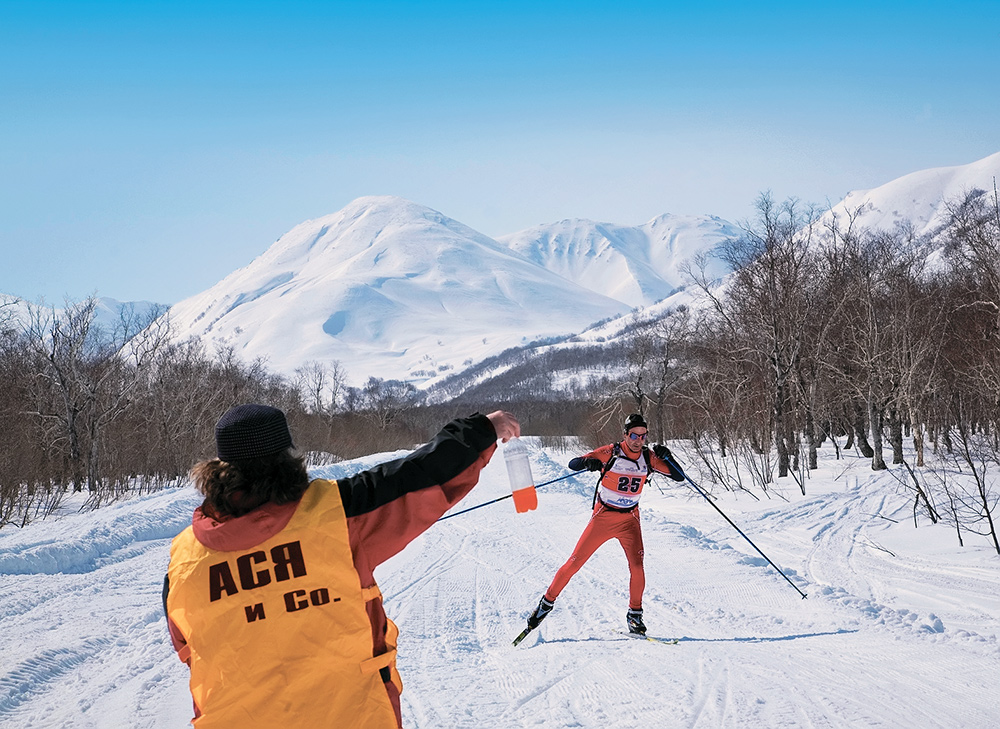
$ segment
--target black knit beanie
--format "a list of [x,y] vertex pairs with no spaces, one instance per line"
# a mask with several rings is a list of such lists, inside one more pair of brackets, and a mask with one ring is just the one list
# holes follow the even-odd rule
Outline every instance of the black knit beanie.
[[626,432],[636,427],[640,427],[649,428],[645,420],[641,414],[635,413],[628,416],[624,425],[624,431]]
[[220,460],[228,462],[257,458],[276,454],[294,445],[283,411],[276,408],[258,404],[245,404],[231,408],[217,422],[215,431],[217,447],[217,455]]

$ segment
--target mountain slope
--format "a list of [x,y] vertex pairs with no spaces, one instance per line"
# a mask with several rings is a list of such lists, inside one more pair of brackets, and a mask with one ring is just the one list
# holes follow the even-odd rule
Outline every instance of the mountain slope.
[[871,190],[852,191],[824,217],[827,222],[834,214],[841,225],[846,225],[849,216],[859,211],[856,224],[869,228],[890,229],[905,221],[911,222],[917,235],[931,234],[948,221],[947,205],[974,189],[984,190],[992,195],[996,181],[1000,176],[1000,152],[969,164],[928,169],[910,173]]
[[[674,283],[681,283],[676,273],[678,260],[691,259],[690,250],[710,251],[712,240],[739,236],[740,230],[716,218],[684,218],[664,215],[637,229],[576,220],[536,228],[499,239],[529,257],[578,282],[625,282],[628,290],[604,291],[622,298],[641,298],[642,284],[630,274],[634,263],[659,253],[661,266],[648,266],[647,274],[663,271],[656,284],[660,291]],[[552,390],[566,389],[602,377],[616,375],[614,353],[621,353],[626,338],[637,329],[680,306],[697,307],[702,303],[693,289],[679,290],[660,300],[556,342],[503,353],[438,382],[431,394],[439,401],[469,393],[481,397],[496,396],[516,382],[534,384],[536,391],[544,382]],[[933,234],[948,220],[948,204],[973,189],[986,190],[992,197],[994,178],[1000,178],[1000,152],[968,165],[923,170],[906,175],[871,190],[852,192],[823,217],[827,224],[834,215],[846,225],[849,211],[860,210],[855,225],[888,230],[905,220],[912,221],[918,235]],[[654,233],[668,230],[681,231],[671,239],[674,260],[665,265],[667,246],[653,242]],[[718,279],[728,272],[717,259],[708,272]],[[684,233],[696,232],[701,234],[685,240]]]
[[215,286],[172,307],[171,318],[179,337],[200,336],[210,344],[232,346],[244,358],[264,357],[275,371],[289,373],[309,359],[339,359],[356,383],[370,375],[426,381],[465,362],[538,338],[578,331],[594,321],[626,312],[628,305],[590,291],[519,256],[497,242],[429,208],[395,197],[366,197],[354,201],[338,213],[303,223],[285,234],[262,255]]

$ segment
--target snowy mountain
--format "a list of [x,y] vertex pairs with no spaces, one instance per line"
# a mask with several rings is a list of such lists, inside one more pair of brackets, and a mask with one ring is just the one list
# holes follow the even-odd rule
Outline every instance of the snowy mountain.
[[123,302],[107,297],[98,297],[94,323],[111,333],[126,326],[129,336],[136,334],[130,329],[141,323],[147,323],[150,316],[167,310],[166,306],[147,301],[129,302]]
[[[739,228],[715,216],[662,215],[638,227],[582,220],[565,220],[492,239],[429,208],[396,197],[369,197],[356,200],[337,213],[300,224],[273,244],[265,253],[215,286],[172,307],[170,314],[177,337],[200,336],[210,346],[229,346],[243,359],[264,358],[271,369],[288,375],[308,360],[340,360],[352,384],[361,384],[370,375],[408,380],[429,390],[450,376],[509,350],[543,340],[560,342],[560,349],[608,341],[627,332],[635,321],[691,298],[684,290],[683,264],[705,254],[710,277],[722,278],[729,270],[710,253],[722,242],[740,234]],[[855,225],[888,228],[909,219],[920,233],[932,233],[946,220],[946,203],[977,187],[992,193],[1000,168],[999,153],[970,164],[915,172],[870,190],[852,192],[825,215],[846,222],[849,212],[860,211]],[[122,304],[102,298],[101,323],[115,321]],[[466,383],[489,376],[489,368],[469,377]],[[449,393],[465,386],[454,382]]]
[[215,286],[174,306],[169,313],[179,338],[199,336],[209,344],[232,346],[243,358],[265,357],[273,370],[289,373],[308,360],[340,359],[355,385],[370,375],[424,381],[475,360],[534,339],[579,331],[594,321],[628,312],[628,305],[578,285],[526,259],[496,241],[429,208],[396,197],[366,197],[356,200],[337,213],[303,223],[284,235],[262,255]]
[[[709,254],[721,243],[740,234],[739,228],[715,216],[688,216],[664,214],[640,226],[633,227],[583,220],[567,220],[522,231],[497,239],[536,263],[570,280],[634,307],[652,304],[671,295],[684,285],[682,266],[700,254]],[[709,274],[714,278],[729,272],[719,259],[710,259]]]
[[535,340],[575,334],[597,321],[626,314],[632,307],[665,298],[679,288],[681,264],[738,232],[719,218],[663,215],[638,228],[573,220],[532,229],[496,241],[427,207],[394,197],[369,197],[357,199],[340,212],[298,225],[251,263],[208,290],[175,305],[169,313],[178,338],[199,336],[211,346],[229,346],[246,359],[264,357],[273,370],[289,374],[308,360],[340,360],[355,385],[370,375],[409,380],[427,387],[445,375],[500,352]]
[[855,225],[888,230],[905,221],[911,222],[918,235],[932,234],[948,221],[947,203],[953,202],[974,189],[984,190],[992,195],[1000,175],[1000,152],[965,165],[928,169],[905,175],[873,189],[851,192],[824,216],[827,221],[834,214],[842,225],[847,225],[848,215],[860,211]]
[[[1000,670],[1000,572],[987,540],[967,533],[964,549],[946,524],[914,523],[911,494],[898,486],[909,477],[905,471],[872,472],[868,461],[847,451],[838,460],[828,444],[803,496],[792,481],[773,484],[766,499],[718,488],[717,504],[809,596],[805,601],[700,497],[672,480],[645,488],[642,499],[646,584],[643,604],[650,635],[680,638],[677,646],[630,639],[623,632],[629,571],[616,541],[603,545],[569,584],[542,625],[515,649],[509,644],[588,521],[595,474],[585,474],[538,489],[538,510],[517,515],[508,500],[440,522],[375,571],[388,615],[400,626],[399,658],[404,726],[415,728],[748,729],[788,727],[985,729],[997,725],[996,683]],[[81,513],[70,495],[60,517],[0,530],[0,726],[13,728],[152,729],[184,727],[192,715],[188,670],[172,651],[160,599],[171,537],[188,525],[200,495],[188,484]],[[481,482],[454,512],[510,493],[502,454],[497,453],[483,472]],[[580,451],[543,448],[537,439],[527,438],[534,474],[539,483],[566,475],[565,462]],[[316,477],[337,478],[390,458],[385,454],[313,470]],[[697,458],[681,444],[669,444],[697,482]]]

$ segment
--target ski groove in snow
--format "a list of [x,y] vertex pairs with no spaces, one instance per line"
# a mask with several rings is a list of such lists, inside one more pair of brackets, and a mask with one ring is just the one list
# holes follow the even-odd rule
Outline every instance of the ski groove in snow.
[[23,703],[48,691],[58,690],[54,685],[66,673],[74,669],[80,664],[91,659],[111,642],[107,639],[89,639],[73,647],[49,649],[23,661],[0,677],[0,716],[16,708]]

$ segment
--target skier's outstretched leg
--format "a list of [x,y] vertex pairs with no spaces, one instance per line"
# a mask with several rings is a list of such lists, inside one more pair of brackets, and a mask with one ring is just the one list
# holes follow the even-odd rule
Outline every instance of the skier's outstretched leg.
[[577,543],[572,554],[563,566],[558,569],[544,596],[550,600],[555,600],[571,579],[602,544],[615,535],[608,530],[607,519],[600,518],[602,514],[596,511]]

